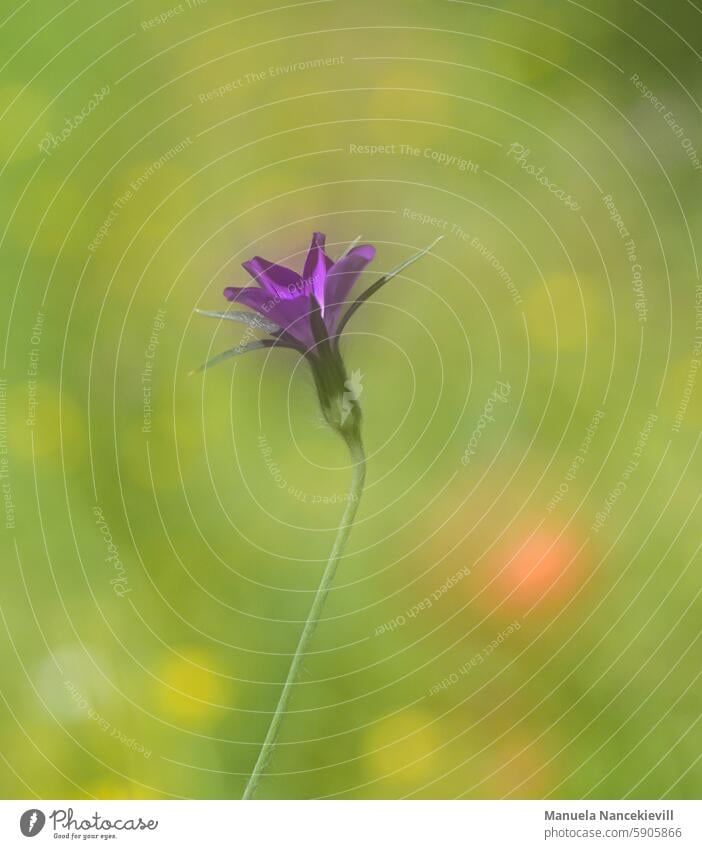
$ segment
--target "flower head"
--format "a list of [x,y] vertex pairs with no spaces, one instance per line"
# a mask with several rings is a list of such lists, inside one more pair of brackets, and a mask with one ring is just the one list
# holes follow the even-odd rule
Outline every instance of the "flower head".
[[343,306],[359,276],[375,256],[375,248],[370,245],[353,246],[335,263],[325,252],[325,235],[316,231],[313,235],[301,275],[287,267],[256,257],[243,263],[244,268],[259,285],[242,288],[228,287],[223,292],[227,299],[247,306],[274,322],[281,330],[306,347],[314,347],[317,342],[312,324],[312,316],[318,307],[328,336],[335,336]]
[[272,338],[241,344],[219,355],[204,365],[204,369],[234,355],[265,347],[293,348],[306,357],[310,363],[322,410],[328,423],[349,441],[359,439],[360,411],[355,383],[349,380],[339,349],[338,340],[345,325],[360,305],[382,286],[434,246],[439,239],[379,279],[354,300],[349,299],[353,287],[375,255],[374,246],[353,244],[336,262],[326,254],[324,233],[315,232],[301,273],[257,256],[243,263],[244,268],[256,282],[256,286],[224,288],[224,295],[228,300],[249,307],[255,313],[198,311],[204,315],[242,322],[252,329],[266,331]]

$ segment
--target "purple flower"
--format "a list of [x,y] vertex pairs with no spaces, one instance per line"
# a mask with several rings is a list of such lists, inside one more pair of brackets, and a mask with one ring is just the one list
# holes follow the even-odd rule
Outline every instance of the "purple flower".
[[305,356],[310,365],[323,413],[329,424],[350,442],[359,438],[360,408],[348,387],[349,381],[339,349],[339,338],[348,320],[369,297],[408,266],[430,250],[439,239],[378,279],[354,300],[350,300],[351,291],[362,273],[375,256],[375,248],[370,245],[352,245],[336,263],[325,252],[325,234],[315,232],[301,274],[287,267],[256,257],[242,264],[258,285],[246,287],[227,287],[223,292],[227,299],[250,308],[255,312],[233,311],[222,312],[197,310],[200,314],[247,324],[250,330],[264,331],[271,336],[267,339],[252,339],[218,355],[203,365],[200,371],[243,352],[272,347],[290,348]]
[[[374,246],[353,244],[336,263],[326,254],[324,234],[315,232],[301,273],[256,256],[242,265],[255,281],[257,286],[225,288],[226,299],[247,306],[252,312],[234,310],[223,312],[196,310],[199,314],[247,325],[248,341],[218,355],[202,366],[201,370],[248,351],[276,347],[292,349],[308,361],[323,415],[331,428],[344,439],[349,449],[353,472],[351,487],[337,535],[292,659],[286,679],[260,752],[243,794],[244,800],[253,798],[275,748],[280,726],[287,709],[288,701],[312,635],[319,620],[355,517],[364,484],[366,463],[361,432],[361,409],[358,402],[362,387],[358,369],[349,378],[339,347],[339,339],[347,322],[369,297],[433,247],[439,239],[378,279],[353,300],[349,297],[355,284],[375,255]],[[252,331],[268,332],[270,339],[256,339]]]
[[312,348],[318,343],[312,324],[313,315],[318,307],[328,337],[336,336],[342,309],[354,285],[365,268],[375,257],[375,248],[370,245],[354,246],[335,263],[325,252],[325,235],[316,231],[313,235],[301,275],[290,269],[257,256],[243,263],[244,268],[259,286],[242,288],[228,287],[223,291],[226,298],[249,307],[274,323],[281,330],[307,349]]

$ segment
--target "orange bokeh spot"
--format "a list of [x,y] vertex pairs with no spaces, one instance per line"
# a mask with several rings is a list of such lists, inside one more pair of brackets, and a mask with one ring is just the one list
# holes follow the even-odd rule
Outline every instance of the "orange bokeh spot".
[[537,603],[548,604],[559,603],[582,583],[585,551],[578,552],[581,542],[572,533],[541,529],[534,532],[529,532],[502,549],[494,564],[494,578],[488,590],[511,607],[527,608]]

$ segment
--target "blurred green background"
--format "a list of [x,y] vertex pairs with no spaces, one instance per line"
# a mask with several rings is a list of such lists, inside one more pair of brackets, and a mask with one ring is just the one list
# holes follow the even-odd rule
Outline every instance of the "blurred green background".
[[[359,289],[443,232],[445,239],[355,315],[343,346],[348,369],[361,371],[369,479],[355,528],[260,796],[272,798],[646,798],[699,796],[702,773],[700,711],[700,404],[697,374],[702,336],[698,257],[700,223],[700,12],[692,3],[454,2],[273,4],[134,2],[18,5],[0,20],[0,152],[3,351],[0,403],[3,591],[0,602],[0,795],[21,798],[239,798],[256,756],[340,516],[349,476],[344,445],[321,424],[310,377],[291,352],[257,352],[192,378],[188,371],[241,338],[241,331],[192,314],[195,308],[222,309],[224,285],[246,285],[240,262],[256,254],[300,268],[312,230],[323,230],[335,257],[359,233],[379,251]],[[498,381],[510,385],[505,401],[483,416]]]

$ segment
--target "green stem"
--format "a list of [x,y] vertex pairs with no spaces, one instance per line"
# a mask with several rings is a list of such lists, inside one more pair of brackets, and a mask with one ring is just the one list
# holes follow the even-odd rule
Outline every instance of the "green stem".
[[330,556],[325,568],[291,662],[287,676],[267,733],[252,773],[248,781],[242,799],[250,799],[254,797],[263,774],[267,767],[273,752],[294,684],[296,683],[302,662],[321,615],[328,594],[334,580],[338,565],[351,530],[360,499],[365,478],[365,456],[360,440],[348,441],[353,463],[353,475],[347,503]]

